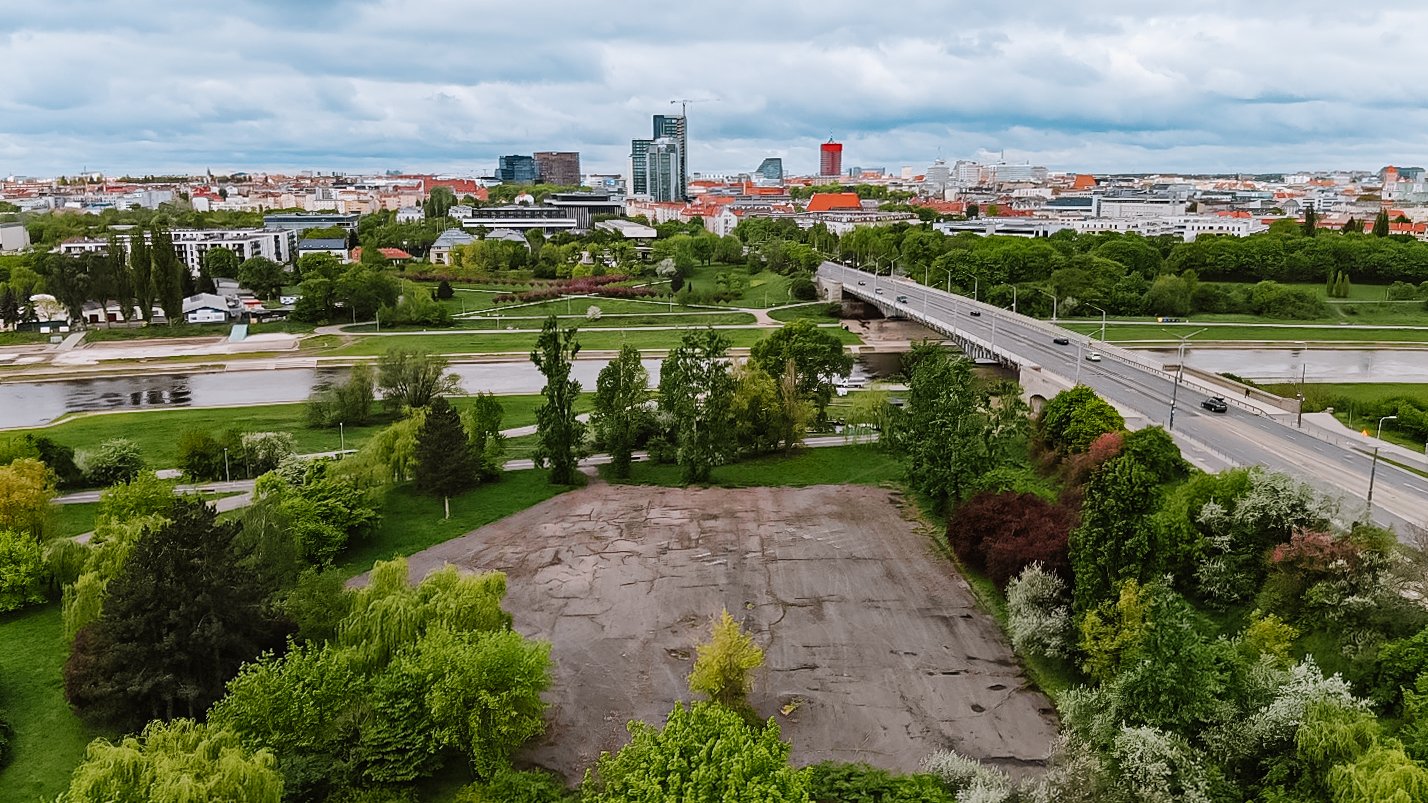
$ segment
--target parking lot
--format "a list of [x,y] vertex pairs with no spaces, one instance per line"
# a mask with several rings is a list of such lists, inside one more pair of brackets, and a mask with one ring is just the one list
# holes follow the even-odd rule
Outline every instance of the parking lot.
[[609,486],[597,482],[412,557],[412,573],[418,577],[448,562],[469,570],[502,570],[510,577],[507,605],[520,632],[552,642],[555,668],[547,735],[523,759],[576,779],[601,753],[624,744],[628,719],[660,723],[676,700],[685,699],[694,645],[706,635],[710,616],[727,607],[768,654],[751,699],[761,717],[776,717],[799,765],[834,759],[910,771],[931,750],[950,747],[1015,771],[1045,761],[1057,729],[1051,702],[1031,688],[993,619],[977,609],[965,584],[887,490],[864,486],[824,486],[808,488],[682,489]]

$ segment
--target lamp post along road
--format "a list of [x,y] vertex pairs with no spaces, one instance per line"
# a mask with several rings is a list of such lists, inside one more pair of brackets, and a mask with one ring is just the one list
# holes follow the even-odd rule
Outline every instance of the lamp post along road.
[[1040,288],[1034,288],[1039,292],[1050,297],[1053,302],[1053,310],[1052,323],[1056,323],[1058,318],[1058,298],[1054,293],[1043,290]]
[[1102,320],[1101,322],[1100,341],[1105,344],[1106,318],[1106,311],[1098,306],[1088,303],[1087,305],[1101,313]]
[[[1372,522],[1373,495],[1379,451],[1379,447],[1375,446],[1373,451],[1366,502],[1364,521]],[[1381,440],[1383,423],[1388,420],[1398,420],[1396,415],[1380,417],[1378,424],[1376,438]]]
[[1167,431],[1173,431],[1175,414],[1178,396],[1178,390],[1183,379],[1184,357],[1188,339],[1207,330],[1203,328],[1187,335],[1179,336],[1180,340],[1176,379],[1173,385],[1167,425]]

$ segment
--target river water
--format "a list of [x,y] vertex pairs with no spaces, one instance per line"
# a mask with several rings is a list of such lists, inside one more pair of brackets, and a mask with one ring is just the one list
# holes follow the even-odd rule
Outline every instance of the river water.
[[[245,404],[303,402],[317,384],[341,379],[346,369],[285,369],[128,376],[114,378],[0,383],[0,428],[39,426],[68,412],[169,407],[212,407]],[[1428,350],[1188,349],[1186,363],[1203,370],[1232,373],[1256,381],[1287,381],[1297,379],[1303,365],[1309,382],[1428,382]],[[523,362],[460,364],[451,367],[467,393],[528,394],[540,392],[545,380],[530,362]],[[594,390],[597,375],[607,360],[576,360],[571,373],[587,390]],[[887,374],[894,369],[892,362],[874,363],[855,369],[854,376]],[[653,384],[658,382],[659,360],[644,360]],[[1174,351],[1155,351],[1157,355],[1173,362]]]

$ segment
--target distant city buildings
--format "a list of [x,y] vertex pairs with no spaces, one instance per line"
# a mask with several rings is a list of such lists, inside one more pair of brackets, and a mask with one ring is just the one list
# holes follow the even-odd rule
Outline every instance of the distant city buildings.
[[652,115],[652,138],[631,140],[629,194],[649,197],[662,201],[682,200],[688,198],[687,135],[686,118],[682,116],[664,115]]
[[784,171],[782,159],[778,157],[768,157],[763,160],[755,171],[755,175],[765,180],[775,182],[781,182],[784,177]]
[[540,183],[574,187],[581,185],[580,153],[576,152],[563,152],[546,151],[535,152],[533,156],[536,167],[537,179]]
[[499,157],[496,176],[502,183],[534,184],[539,177],[536,160],[533,156],[519,155],[507,155]]
[[820,161],[819,176],[831,178],[842,177],[842,145],[831,138],[826,142],[820,145]]

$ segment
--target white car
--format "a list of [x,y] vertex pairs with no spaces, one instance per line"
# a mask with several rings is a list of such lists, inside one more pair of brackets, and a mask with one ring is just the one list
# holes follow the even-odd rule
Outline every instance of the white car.
[[1085,354],[1085,360],[1092,362],[1101,362],[1103,358],[1099,352],[1092,351]]

